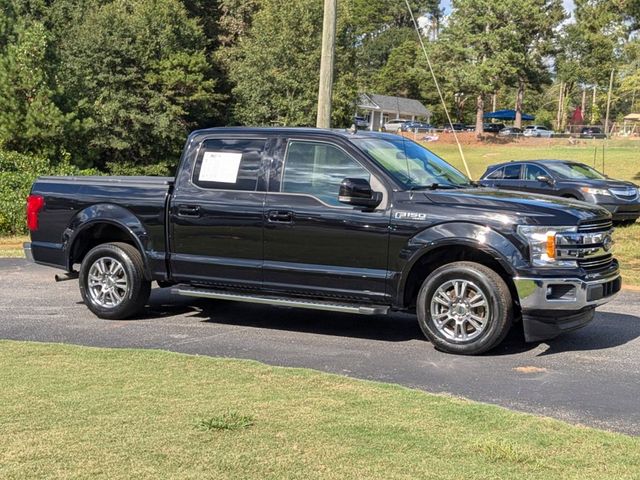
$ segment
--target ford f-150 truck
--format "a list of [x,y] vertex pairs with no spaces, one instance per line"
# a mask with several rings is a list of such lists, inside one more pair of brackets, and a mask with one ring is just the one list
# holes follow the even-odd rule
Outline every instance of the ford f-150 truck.
[[69,278],[78,277],[82,298],[91,311],[106,320],[133,317],[147,304],[152,281],[180,295],[371,315],[397,311],[415,312],[422,331],[438,349],[459,354],[481,354],[500,343],[515,321],[523,324],[526,341],[539,341],[582,326],[593,319],[595,307],[610,300],[622,288],[618,264],[612,255],[612,218],[605,209],[578,201],[482,188],[423,146],[396,135],[368,132],[283,128],[215,128],[192,132],[188,139],[175,177],[41,177],[35,182],[27,202],[27,223],[32,235],[25,252],[38,263],[65,269]]

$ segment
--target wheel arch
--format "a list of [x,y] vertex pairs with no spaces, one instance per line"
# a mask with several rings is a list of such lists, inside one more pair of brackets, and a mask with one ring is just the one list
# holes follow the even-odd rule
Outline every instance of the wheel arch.
[[420,248],[414,248],[414,252],[404,266],[400,279],[397,285],[396,303],[403,308],[413,308],[418,292],[423,282],[431,272],[443,265],[457,261],[472,261],[486,266],[497,272],[503,279],[508,286],[514,300],[518,298],[513,279],[517,274],[516,267],[525,263],[524,258],[519,250],[506,238],[497,232],[488,228],[474,224],[455,224],[440,229],[436,232],[423,233],[418,238],[414,238],[412,243],[418,243]]
[[74,218],[65,232],[65,251],[66,265],[68,272],[73,269],[74,264],[81,263],[85,255],[94,247],[101,244],[115,242],[122,242],[134,246],[141,254],[144,266],[144,275],[147,280],[151,279],[150,270],[147,262],[146,249],[149,238],[145,229],[140,221],[134,214],[123,207],[111,204],[101,204],[92,206],[79,212]]

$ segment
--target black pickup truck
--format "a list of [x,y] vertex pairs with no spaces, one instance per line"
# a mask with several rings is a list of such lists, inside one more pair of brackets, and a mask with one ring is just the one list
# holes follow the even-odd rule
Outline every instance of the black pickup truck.
[[416,312],[420,328],[437,348],[453,353],[474,354],[485,352],[500,343],[514,322],[522,321],[526,340],[535,342],[584,325],[594,318],[595,307],[610,300],[621,288],[618,264],[611,254],[611,214],[604,209],[581,202],[479,187],[429,150],[400,136],[380,133],[282,128],[221,128],[194,131],[187,141],[175,178],[129,177],[40,177],[34,184],[27,203],[27,221],[32,241],[24,246],[27,255],[38,263],[67,270],[67,278],[79,277],[80,292],[88,308],[101,318],[120,319],[134,316],[146,305],[152,281],[181,295],[372,315],[396,311]]

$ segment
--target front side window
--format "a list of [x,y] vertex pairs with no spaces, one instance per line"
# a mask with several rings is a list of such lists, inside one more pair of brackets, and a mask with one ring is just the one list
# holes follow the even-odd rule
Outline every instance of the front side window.
[[262,160],[262,154],[266,141],[262,139],[228,139],[209,139],[204,142],[195,165],[192,181],[196,185],[203,188],[214,189],[248,191],[255,191]]
[[525,179],[528,180],[533,181],[537,181],[537,177],[540,176],[548,176],[547,172],[539,166],[535,165],[528,164],[526,167],[526,172]]
[[370,174],[354,159],[341,149],[330,144],[301,141],[291,141],[288,145],[284,168],[281,192],[305,194],[311,195],[330,205],[345,206],[338,201],[340,184],[346,178],[358,178],[370,181]]

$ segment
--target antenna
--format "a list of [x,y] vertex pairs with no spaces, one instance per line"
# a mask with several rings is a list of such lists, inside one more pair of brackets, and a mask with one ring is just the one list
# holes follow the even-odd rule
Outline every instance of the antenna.
[[465,168],[468,177],[471,179],[471,174],[463,152],[463,150],[456,133],[455,129],[453,128],[453,124],[442,93],[424,44],[422,36],[418,25],[411,8],[409,1],[405,0],[406,5],[408,9],[421,46],[421,48],[426,59],[429,69],[437,90],[440,99],[448,121],[455,139],[459,153]]

